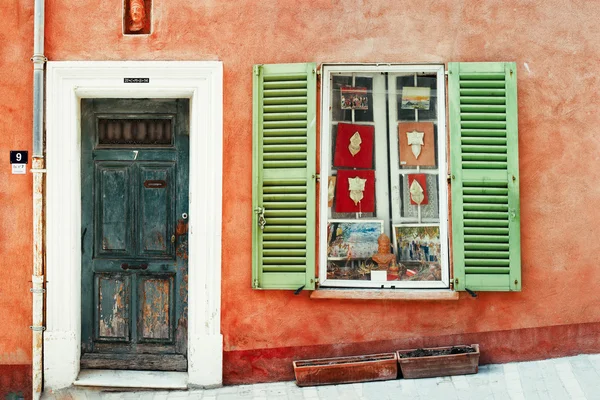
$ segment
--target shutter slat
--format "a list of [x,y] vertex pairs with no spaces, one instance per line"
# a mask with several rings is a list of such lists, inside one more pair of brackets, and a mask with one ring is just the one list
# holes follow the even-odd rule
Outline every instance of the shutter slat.
[[510,263],[509,259],[504,260],[490,259],[472,259],[466,258],[465,261],[465,266],[480,266],[487,267],[485,266],[494,267],[509,267]]
[[[300,73],[284,73],[264,74],[263,76],[263,80],[266,84],[268,82],[281,81],[290,81],[303,80],[307,80],[308,73],[302,72]],[[277,65],[265,66],[273,69],[277,69]]]
[[508,211],[508,205],[506,204],[464,204],[463,209],[465,211]]
[[507,154],[483,153],[475,153],[477,154],[463,152],[462,160],[467,161],[486,161],[490,162],[499,161],[507,161]]
[[509,251],[491,251],[465,251],[465,258],[470,259],[509,259]]
[[282,256],[276,257],[271,257],[263,256],[263,264],[268,265],[276,265],[280,264],[295,265],[301,264],[300,265],[306,264],[306,257],[280,257]]
[[464,227],[464,230],[465,234],[469,234],[484,235],[488,234],[491,235],[508,235],[509,230],[506,228],[479,227],[478,227]]
[[271,105],[290,105],[297,104],[306,105],[309,99],[305,96],[296,96],[292,97],[288,96],[286,97],[275,97],[265,98],[263,101],[264,106]]
[[505,105],[495,105],[479,104],[473,105],[465,104],[461,104],[460,109],[461,112],[487,113],[492,112],[499,112],[503,113],[507,110]]
[[[314,64],[257,65],[254,69],[253,188],[253,253],[252,288],[296,290],[303,287],[309,290],[314,289],[315,255],[315,202],[316,133],[315,129],[316,69]],[[265,225],[259,228],[259,213],[262,209],[261,220]]]
[[500,88],[504,89],[505,83],[503,79],[501,80],[463,80],[461,75],[460,87],[463,88]]
[[464,162],[463,163],[463,168],[466,169],[501,169],[505,170],[507,167],[507,163],[505,162],[480,162],[470,161],[466,161]]
[[276,113],[297,112],[306,112],[307,110],[306,104],[303,103],[299,104],[291,104],[287,103],[282,105],[267,105],[263,106],[265,113]]
[[460,72],[459,76],[461,81],[464,80],[487,80],[485,81],[494,80],[500,80],[504,81],[505,77],[505,73],[472,73]]
[[516,90],[516,65],[512,63],[450,63],[448,84],[451,164],[453,268],[455,290],[472,290],[517,291],[521,289],[520,274],[520,251],[518,177],[518,156]]
[[505,204],[509,198],[507,196],[495,195],[464,195],[464,203],[500,203]]
[[304,193],[306,192],[306,188],[302,186],[272,186],[268,187],[266,186],[263,190],[264,195],[265,194],[279,194]]
[[464,237],[464,243],[480,243],[484,244],[485,243],[508,243],[509,241],[507,236],[501,235],[483,235],[475,234],[471,235],[467,233]]
[[264,161],[263,165],[265,169],[270,168],[284,169],[287,168],[305,168],[307,165],[306,161],[302,160],[297,161],[291,160],[287,161],[281,160],[282,161],[276,160],[278,161]]
[[504,220],[490,219],[491,220],[485,219],[464,219],[464,227],[508,227],[508,219]]
[[268,129],[273,128],[306,128],[308,123],[304,120],[284,120],[282,121],[265,121],[263,124],[264,128]]
[[281,80],[265,81],[263,86],[266,91],[272,89],[284,89],[297,88],[301,88],[305,89],[307,84],[305,77],[298,80]]
[[467,219],[508,219],[508,213],[506,212],[493,212],[488,211],[484,212],[464,212],[464,218]]
[[502,138],[475,137],[461,137],[461,145],[470,145],[493,146],[502,146],[506,152],[506,143],[507,143],[506,139]]
[[299,250],[293,249],[288,248],[286,249],[267,249],[263,250],[263,257],[268,258],[266,257],[281,256],[305,256],[306,254],[306,250],[304,249],[297,249]]
[[287,251],[289,249],[305,249],[306,245],[306,241],[282,241],[268,240],[264,242],[263,247],[265,249],[283,249]]
[[481,104],[498,105],[502,105],[507,103],[505,97],[480,96],[479,96],[460,96],[460,104]]
[[[265,146],[269,145],[281,145],[304,144],[308,143],[306,137],[300,137],[288,136],[286,137],[266,137],[263,139],[263,143]],[[306,149],[306,145],[304,148]]]
[[307,202],[302,202],[292,201],[286,202],[270,201],[266,201],[263,203],[265,209],[270,210],[274,209],[281,210],[287,210],[285,209],[294,210],[300,209],[305,211],[307,207]]
[[279,225],[283,224],[292,225],[306,225],[307,219],[305,218],[266,218],[266,222],[268,226],[270,224]]
[[271,241],[275,242],[280,241],[291,241],[289,242],[298,241],[304,241],[308,238],[306,234],[300,234],[278,233],[266,233],[262,236],[265,242]]
[[463,190],[463,194],[468,195],[508,195],[508,188],[481,187],[465,187]]
[[306,233],[306,227],[304,226],[292,226],[272,225],[268,225],[270,226],[265,226],[263,230],[264,233]]
[[303,112],[278,112],[274,113],[268,113],[264,114],[264,121],[295,121],[297,120],[305,122],[306,120],[307,113]]
[[262,158],[266,161],[287,160],[306,160],[307,155],[306,152],[293,152],[277,153],[265,152]]
[[[273,272],[277,273],[294,272],[299,272],[306,273],[306,269],[304,266],[296,265],[265,265],[263,268],[263,272]],[[283,275],[281,274],[272,274],[275,275]],[[269,279],[271,278],[265,278],[265,280]]]
[[508,243],[465,243],[465,250],[509,250],[509,246]]
[[306,135],[306,129],[302,128],[288,128],[286,129],[264,129],[263,134],[265,138],[276,137],[305,137]]
[[496,120],[502,121],[506,121],[506,114],[501,112],[493,113],[486,113],[480,112],[474,113],[468,112],[464,112],[460,114],[462,121],[498,121]]
[[460,96],[491,96],[504,97],[506,93],[505,89],[485,88],[467,88],[463,89],[460,89]]
[[506,138],[506,130],[494,129],[461,129],[461,137],[499,137]]
[[265,98],[274,97],[307,97],[307,89],[296,89],[290,88],[292,89],[282,89],[264,90],[263,94]]
[[507,267],[465,267],[466,273],[471,274],[509,274],[511,268]]
[[506,129],[506,123],[499,121],[481,121],[461,121],[461,128],[473,128],[478,129],[476,128],[487,129]]

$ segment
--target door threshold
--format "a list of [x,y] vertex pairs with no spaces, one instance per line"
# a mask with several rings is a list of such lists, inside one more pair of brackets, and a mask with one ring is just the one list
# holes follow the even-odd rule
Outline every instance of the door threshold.
[[83,369],[79,374],[73,385],[76,386],[131,389],[148,389],[187,390],[188,376],[187,372],[153,371],[119,370]]

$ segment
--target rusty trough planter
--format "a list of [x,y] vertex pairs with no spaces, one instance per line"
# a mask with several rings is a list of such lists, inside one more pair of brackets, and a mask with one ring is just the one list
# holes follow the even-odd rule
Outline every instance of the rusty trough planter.
[[396,379],[398,374],[398,362],[396,353],[379,354],[317,359],[293,361],[293,363],[297,386],[307,386],[374,381]]
[[470,374],[474,374],[478,372],[478,367],[480,355],[478,343],[467,346],[467,345],[426,348],[422,350],[447,350],[456,347],[472,347],[476,351],[469,353],[453,354],[429,356],[413,357],[401,357],[409,353],[418,349],[401,350],[397,351],[397,358],[400,366],[402,377],[407,379]]

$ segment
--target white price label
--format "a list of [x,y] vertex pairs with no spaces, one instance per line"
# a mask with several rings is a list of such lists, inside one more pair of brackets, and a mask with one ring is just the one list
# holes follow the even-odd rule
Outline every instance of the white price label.
[[12,166],[12,174],[26,174],[26,164],[11,164]]

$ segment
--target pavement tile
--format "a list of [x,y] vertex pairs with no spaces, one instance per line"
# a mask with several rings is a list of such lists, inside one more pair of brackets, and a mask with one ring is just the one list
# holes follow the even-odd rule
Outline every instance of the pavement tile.
[[319,397],[319,395],[316,387],[303,387],[302,390],[302,392],[304,399],[318,399]]

